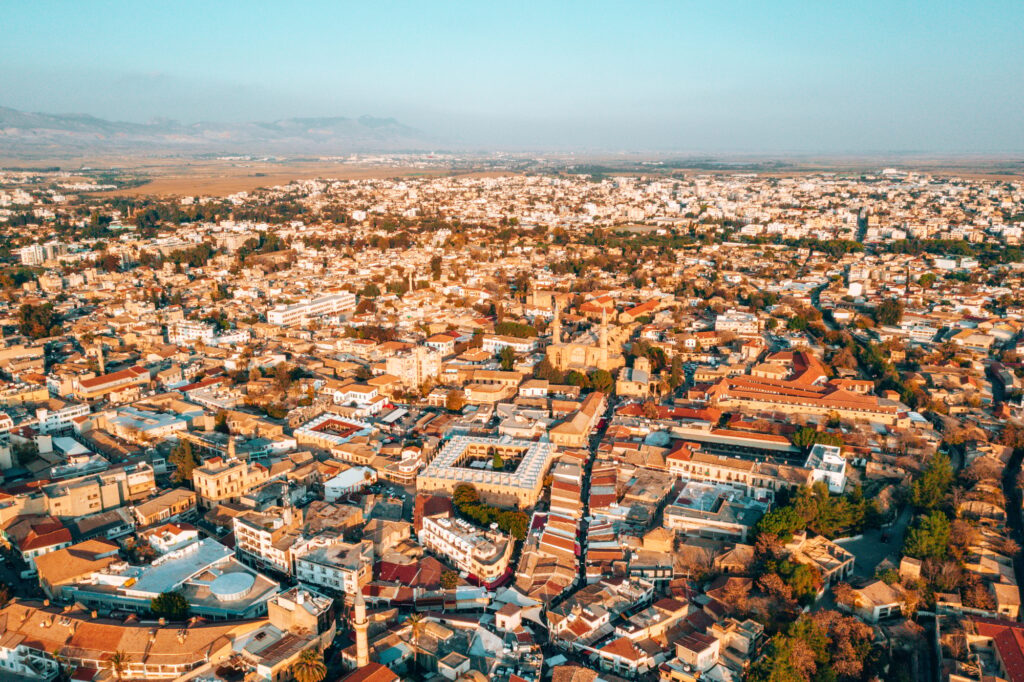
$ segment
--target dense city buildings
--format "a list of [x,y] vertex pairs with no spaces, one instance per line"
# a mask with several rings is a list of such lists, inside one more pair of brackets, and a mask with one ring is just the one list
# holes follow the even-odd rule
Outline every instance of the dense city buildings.
[[[618,171],[518,156],[388,155],[361,160],[380,171],[353,179],[311,178],[238,193],[152,196],[100,192],[93,171],[0,170],[0,465],[0,537],[3,543],[0,675],[13,679],[374,680],[406,679],[751,681],[824,679],[787,668],[801,661],[840,680],[1021,680],[1019,547],[1024,361],[1024,184],[1017,180],[893,169],[778,172],[678,168],[659,160]],[[400,164],[423,172],[385,177]]]

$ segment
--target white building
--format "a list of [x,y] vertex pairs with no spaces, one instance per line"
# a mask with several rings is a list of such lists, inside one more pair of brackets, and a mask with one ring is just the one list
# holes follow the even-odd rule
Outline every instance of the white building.
[[216,335],[215,326],[209,323],[186,320],[182,320],[174,323],[168,329],[168,339],[169,343],[180,345],[191,343],[196,341],[200,341],[205,344],[211,344]]
[[496,531],[482,531],[460,519],[439,516],[424,518],[422,527],[417,536],[423,546],[449,559],[460,571],[485,584],[494,583],[505,575],[508,567],[513,545],[509,537]]
[[354,595],[372,579],[372,571],[374,560],[373,543],[367,540],[355,544],[339,543],[317,548],[297,557],[295,561],[295,577],[302,584]]
[[36,410],[38,430],[46,434],[54,433],[72,429],[75,419],[90,414],[90,409],[88,405],[83,403],[67,403],[57,400],[50,400],[47,407],[41,407]]
[[267,312],[267,322],[282,326],[292,326],[304,323],[310,319],[331,315],[355,308],[356,304],[356,296],[351,292],[344,291],[311,299],[303,299],[297,303],[289,305],[278,305]]
[[360,466],[354,466],[338,474],[324,483],[324,499],[328,502],[334,502],[351,493],[356,492],[376,482],[378,477],[376,471],[372,468]]
[[209,323],[187,320],[182,320],[174,323],[168,329],[168,341],[173,344],[184,345],[198,341],[206,345],[234,345],[248,343],[251,333],[247,330],[227,330],[220,334],[217,333],[215,326]]
[[731,332],[743,335],[754,335],[759,333],[759,321],[757,315],[731,309],[727,311],[717,315],[715,323],[715,332]]
[[501,335],[485,335],[482,340],[482,349],[487,352],[492,354],[496,354],[506,347],[509,347],[518,354],[524,354],[529,352],[535,348],[536,343],[534,339],[513,337]]
[[846,459],[842,456],[840,447],[831,445],[815,444],[812,449],[804,467],[812,470],[812,477],[814,481],[822,481],[827,484],[830,492],[835,493],[842,493],[845,487],[846,479]]

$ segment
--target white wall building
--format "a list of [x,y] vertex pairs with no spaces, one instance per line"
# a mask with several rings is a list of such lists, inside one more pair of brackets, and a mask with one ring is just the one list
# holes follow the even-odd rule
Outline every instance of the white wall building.
[[351,292],[344,291],[311,299],[303,299],[296,304],[276,306],[267,312],[267,322],[282,326],[292,326],[301,324],[310,319],[336,314],[356,307],[356,295]]
[[296,558],[295,563],[295,577],[300,583],[353,595],[372,579],[372,571],[374,560],[373,542],[365,540],[356,544],[340,543],[316,548]]
[[826,483],[832,493],[842,493],[845,487],[846,479],[846,459],[842,456],[840,447],[830,445],[814,444],[804,468],[812,469],[812,477],[814,481],[822,481]]

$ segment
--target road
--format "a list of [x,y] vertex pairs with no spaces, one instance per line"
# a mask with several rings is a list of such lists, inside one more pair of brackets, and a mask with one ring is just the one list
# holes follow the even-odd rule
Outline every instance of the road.
[[[889,558],[898,566],[904,536],[913,516],[911,507],[907,505],[901,511],[897,518],[891,526],[883,530],[871,529],[865,531],[862,538],[856,540],[842,541],[838,543],[853,554],[855,558],[854,574],[858,577],[865,578],[873,577],[877,566],[885,559]],[[884,532],[889,538],[889,542],[883,542],[881,537]]]

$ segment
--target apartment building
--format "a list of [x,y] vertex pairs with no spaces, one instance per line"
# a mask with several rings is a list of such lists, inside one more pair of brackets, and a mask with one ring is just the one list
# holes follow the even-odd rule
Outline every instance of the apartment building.
[[758,316],[753,313],[739,311],[732,309],[719,314],[716,317],[714,328],[715,332],[729,332],[741,335],[755,335],[759,333],[760,329],[760,324]]
[[324,589],[329,591],[354,595],[360,592],[363,586],[369,583],[373,577],[373,566],[375,555],[372,541],[364,540],[357,543],[339,542],[322,547],[317,547],[295,558],[295,578],[302,584]]
[[211,346],[216,336],[216,328],[210,323],[187,320],[179,320],[170,325],[167,332],[168,342],[177,345],[186,345],[197,341]]
[[60,433],[72,430],[75,420],[90,414],[89,405],[82,403],[71,403],[52,398],[45,401],[45,407],[36,408],[37,429],[44,434],[51,434]]
[[441,373],[442,357],[441,353],[423,346],[418,346],[412,349],[387,357],[385,361],[385,373],[394,376],[404,385],[408,387],[418,387],[428,380],[438,377]]
[[133,510],[140,528],[147,528],[158,524],[181,520],[189,520],[197,514],[197,496],[194,491],[183,488],[176,488],[164,492],[153,498],[139,503],[134,506]]
[[486,585],[495,584],[509,572],[509,562],[514,544],[509,536],[495,531],[483,531],[462,520],[449,517],[424,517],[422,527],[418,534],[419,540],[424,547],[444,556],[472,579]]
[[302,324],[309,320],[328,315],[333,315],[356,308],[356,297],[353,293],[346,291],[336,293],[313,298],[303,299],[296,303],[288,305],[279,305],[267,311],[267,320],[269,324],[287,327]]
[[290,576],[293,571],[293,549],[296,544],[301,544],[302,537],[298,529],[299,524],[291,507],[271,507],[263,512],[251,511],[242,513],[233,519],[233,527],[237,554],[249,563],[268,568]]
[[149,464],[143,462],[123,466],[100,473],[68,479],[41,487],[49,514],[61,518],[77,518],[117,508],[127,503],[147,497],[156,491],[155,472]]
[[236,502],[243,496],[269,479],[269,470],[261,464],[230,457],[213,457],[192,471],[193,486],[198,495],[200,507],[208,509],[221,502]]

